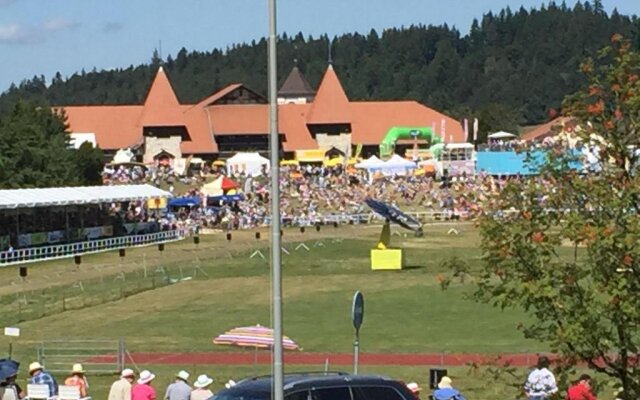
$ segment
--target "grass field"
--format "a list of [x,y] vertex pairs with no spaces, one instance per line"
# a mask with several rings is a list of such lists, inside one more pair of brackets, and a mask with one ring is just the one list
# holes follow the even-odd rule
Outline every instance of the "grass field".
[[[270,325],[270,279],[268,263],[260,258],[248,259],[253,249],[267,246],[267,240],[255,241],[254,232],[234,233],[234,240],[228,243],[222,235],[206,236],[198,247],[189,241],[169,245],[162,254],[152,247],[128,251],[121,261],[116,252],[86,257],[79,269],[69,260],[38,264],[30,268],[28,282],[18,281],[15,268],[0,269],[0,323],[20,326],[23,336],[13,345],[20,360],[26,363],[34,357],[34,344],[44,339],[71,338],[125,338],[129,351],[239,351],[211,344],[212,337],[233,327],[254,324]],[[473,267],[479,264],[478,234],[471,226],[460,226],[460,236],[446,234],[450,226],[436,225],[427,227],[423,238],[393,235],[392,241],[405,249],[408,268],[402,271],[372,272],[369,268],[369,249],[375,244],[379,229],[344,227],[302,234],[292,230],[284,232],[285,246],[292,254],[283,256],[284,332],[309,352],[350,352],[354,335],[350,319],[351,298],[357,289],[364,293],[366,313],[361,334],[361,351],[366,352],[478,352],[493,353],[542,351],[545,346],[524,339],[515,326],[526,317],[518,311],[503,311],[465,299],[472,285],[455,282],[446,292],[441,290],[437,277],[444,269],[442,262],[454,256],[464,259]],[[469,375],[466,368],[457,368],[454,375],[463,387],[474,392],[472,399],[503,397],[508,384],[493,388],[482,384],[482,370]],[[193,373],[205,371],[216,378],[218,385],[228,378],[267,372],[263,367],[210,367],[186,366]],[[384,373],[407,381],[415,380],[426,386],[427,367],[365,367],[365,371]],[[162,388],[178,366],[148,366],[160,372],[159,384]],[[93,391],[103,397],[110,378],[95,378]],[[311,250],[293,250],[303,240]],[[0,337],[0,348],[7,348],[7,338]]]

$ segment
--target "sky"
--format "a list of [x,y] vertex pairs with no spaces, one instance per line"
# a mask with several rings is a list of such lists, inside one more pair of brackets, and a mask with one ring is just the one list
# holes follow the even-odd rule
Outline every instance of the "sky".
[[[65,77],[82,70],[121,68],[149,62],[154,49],[161,47],[163,56],[174,55],[182,48],[203,51],[258,39],[266,35],[268,29],[267,0],[0,0],[0,93],[12,84],[37,75],[43,75],[49,80],[58,71]],[[543,0],[278,0],[278,31],[293,34],[300,32],[315,36],[326,33],[332,36],[350,32],[368,33],[373,27],[379,32],[386,28],[423,24],[448,24],[456,27],[463,33],[467,33],[472,20],[489,11],[497,11],[509,5],[512,9],[538,7]],[[605,8],[610,12],[614,7],[624,14],[640,14],[640,3],[636,0],[604,0]],[[574,4],[573,0],[567,0],[567,4]]]

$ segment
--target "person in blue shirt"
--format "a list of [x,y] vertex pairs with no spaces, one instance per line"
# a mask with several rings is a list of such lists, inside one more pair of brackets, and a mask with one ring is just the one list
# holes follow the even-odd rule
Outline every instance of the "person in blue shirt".
[[28,381],[29,384],[38,384],[47,385],[49,388],[49,396],[53,397],[58,395],[58,384],[53,376],[44,370],[43,366],[38,362],[32,362],[29,367],[29,372],[31,377]]
[[448,376],[444,376],[438,384],[438,388],[434,391],[433,396],[434,400],[465,400],[465,399],[460,392],[452,387],[452,381]]

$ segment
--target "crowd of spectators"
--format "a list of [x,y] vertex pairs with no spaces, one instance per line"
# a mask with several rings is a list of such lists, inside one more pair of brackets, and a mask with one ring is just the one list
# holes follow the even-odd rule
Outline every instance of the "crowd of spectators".
[[[338,220],[345,221],[349,219],[367,220],[373,217],[364,200],[369,197],[386,202],[404,211],[418,213],[425,212],[438,213],[444,218],[469,219],[481,213],[484,205],[494,193],[498,193],[507,180],[481,174],[473,176],[464,175],[436,180],[431,176],[388,176],[369,179],[366,171],[318,166],[282,167],[280,178],[281,204],[281,215],[284,223],[294,225],[310,225]],[[249,177],[241,175],[232,176],[244,190],[244,200],[227,202],[211,207],[184,207],[170,210],[165,217],[177,224],[183,223],[187,226],[201,228],[239,229],[255,227],[268,221],[269,207],[269,176]],[[189,195],[203,196],[198,192]]]

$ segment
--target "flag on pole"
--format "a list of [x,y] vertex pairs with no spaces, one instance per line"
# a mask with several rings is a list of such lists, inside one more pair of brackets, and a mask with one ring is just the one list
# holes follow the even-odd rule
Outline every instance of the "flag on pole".
[[469,136],[469,128],[468,119],[465,118],[464,121],[464,141],[465,143],[468,142]]
[[446,138],[446,122],[444,118],[440,120],[442,121],[441,122],[440,133],[444,141]]
[[473,141],[476,142],[477,142],[478,138],[478,133],[479,123],[477,118],[474,119],[473,128]]

